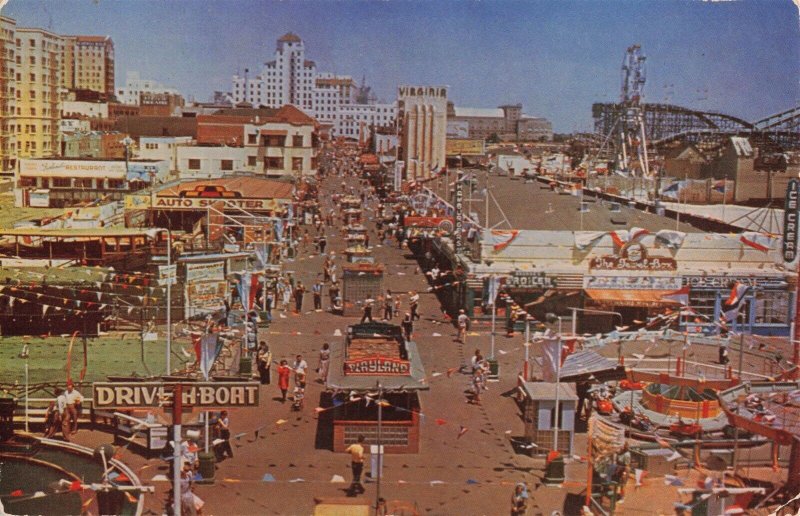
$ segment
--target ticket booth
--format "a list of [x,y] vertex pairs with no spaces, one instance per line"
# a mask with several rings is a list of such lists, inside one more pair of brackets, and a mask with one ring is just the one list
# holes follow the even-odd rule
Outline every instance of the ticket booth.
[[[356,442],[359,435],[363,435],[367,445],[383,445],[386,453],[418,453],[420,445],[420,420],[421,408],[419,391],[428,389],[423,366],[415,342],[405,341],[399,326],[383,323],[367,323],[350,326],[344,342],[332,343],[330,368],[322,407],[329,409],[320,414],[320,424],[330,424],[332,451],[343,452],[347,446]],[[383,400],[379,408],[378,399]]]
[[[522,385],[523,397],[523,410],[525,426],[525,441],[536,445],[531,448],[531,453],[539,455],[546,454],[553,450],[554,427],[555,423],[556,391],[557,384],[545,382],[526,382]],[[558,420],[558,451],[567,456],[572,456],[574,438],[574,430],[576,403],[578,398],[571,386],[566,383],[559,383],[558,388],[558,402],[560,413]]]

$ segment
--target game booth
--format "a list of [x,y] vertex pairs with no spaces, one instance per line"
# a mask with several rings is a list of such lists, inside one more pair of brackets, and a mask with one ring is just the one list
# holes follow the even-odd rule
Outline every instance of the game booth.
[[399,326],[383,323],[367,323],[349,326],[344,343],[332,343],[330,367],[320,414],[320,424],[327,422],[332,428],[332,447],[334,452],[343,452],[347,446],[356,442],[359,435],[363,435],[367,445],[383,445],[385,453],[419,453],[421,409],[419,391],[428,389],[423,366],[415,343],[404,339]]

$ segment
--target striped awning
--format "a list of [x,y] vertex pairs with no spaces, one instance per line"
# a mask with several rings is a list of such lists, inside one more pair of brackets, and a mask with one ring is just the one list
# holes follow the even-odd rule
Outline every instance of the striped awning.
[[623,289],[586,289],[585,292],[588,297],[597,304],[616,306],[639,307],[660,307],[666,305],[673,305],[677,302],[663,297],[673,292],[670,290],[645,290]]

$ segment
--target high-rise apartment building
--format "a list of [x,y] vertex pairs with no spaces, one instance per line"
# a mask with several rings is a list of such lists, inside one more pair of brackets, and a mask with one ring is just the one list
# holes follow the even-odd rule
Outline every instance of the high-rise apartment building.
[[372,101],[356,101],[356,87],[352,77],[318,72],[314,61],[306,59],[304,43],[300,37],[290,32],[278,39],[274,59],[264,64],[260,72],[252,74],[246,68],[244,76],[234,75],[232,81],[232,96],[235,103],[248,102],[254,107],[278,108],[290,103],[313,117],[334,136],[343,136],[360,140],[377,123],[394,124],[396,108],[393,104],[376,104]]
[[0,172],[8,172],[13,171],[16,161],[16,134],[14,117],[16,113],[16,78],[17,74],[16,55],[16,22],[12,19],[0,16]]
[[18,27],[13,19],[0,17],[0,147],[0,172],[10,172],[15,166],[17,158],[33,158],[53,156],[60,154],[59,123],[61,115],[61,96],[64,90],[90,90],[112,98],[114,91],[114,50],[111,38],[104,36],[62,36],[43,29]]
[[103,93],[110,99],[115,95],[115,66],[114,45],[112,39],[108,36],[77,35],[65,37],[69,44],[67,54],[72,53],[74,58],[67,62],[71,64],[72,72],[71,82],[64,85],[69,89],[83,89]]
[[45,30],[36,28],[17,28],[15,41],[16,45],[16,105],[15,126],[17,137],[17,157],[43,157],[59,153],[58,129],[60,114],[60,106],[59,90],[61,83],[62,60],[64,53],[65,41],[63,37]]

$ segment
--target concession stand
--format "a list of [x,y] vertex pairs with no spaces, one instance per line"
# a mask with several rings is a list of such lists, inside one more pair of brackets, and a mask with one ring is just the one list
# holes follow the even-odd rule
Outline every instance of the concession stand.
[[420,409],[419,391],[428,389],[423,366],[415,343],[404,339],[399,326],[383,323],[368,323],[349,326],[344,343],[332,343],[330,368],[326,384],[327,392],[323,399],[320,423],[329,422],[332,427],[332,447],[334,452],[343,452],[347,446],[356,442],[359,435],[364,435],[366,444],[383,446],[386,453],[419,453]]
[[383,282],[384,268],[382,264],[361,263],[357,264],[349,264],[343,266],[343,300],[346,307],[352,307],[355,303],[363,301],[370,298],[377,299],[383,292]]

